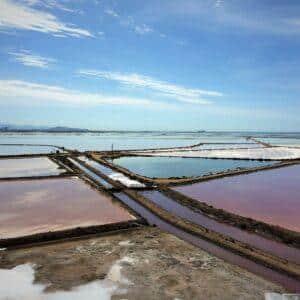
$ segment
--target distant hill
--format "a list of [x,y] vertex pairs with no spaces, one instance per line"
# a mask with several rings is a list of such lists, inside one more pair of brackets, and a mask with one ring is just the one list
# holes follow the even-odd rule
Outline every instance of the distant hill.
[[18,125],[2,123],[0,125],[0,132],[89,132],[89,130],[88,129],[76,128],[62,126],[52,127],[41,126],[23,125]]
[[50,132],[89,132],[89,130],[87,129],[78,128],[66,127],[58,127],[60,126],[56,127],[49,128],[45,131]]

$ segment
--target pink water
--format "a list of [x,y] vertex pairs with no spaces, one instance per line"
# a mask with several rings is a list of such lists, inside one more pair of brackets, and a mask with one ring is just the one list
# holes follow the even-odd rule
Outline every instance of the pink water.
[[77,227],[82,227],[112,223],[130,220],[135,218],[116,202],[114,202],[106,196],[91,188],[77,178],[69,178],[67,179],[33,180],[23,181],[4,181],[0,183],[0,238],[8,238],[28,235],[43,232],[69,229]]
[[173,189],[197,200],[210,204],[215,207],[224,209],[233,213],[283,227],[292,230],[300,232],[300,165],[293,166],[230,177],[193,184],[176,187]]

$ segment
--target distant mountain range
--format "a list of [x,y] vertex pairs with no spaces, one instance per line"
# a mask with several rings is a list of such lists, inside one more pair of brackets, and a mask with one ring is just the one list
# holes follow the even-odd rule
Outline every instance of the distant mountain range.
[[26,132],[34,132],[57,133],[125,133],[160,133],[160,135],[167,135],[171,132],[180,134],[193,133],[205,133],[205,130],[191,131],[173,131],[153,130],[155,131],[149,130],[93,130],[82,128],[78,128],[63,126],[57,126],[53,127],[47,126],[23,125],[20,125],[5,123],[0,123],[0,132],[21,132],[19,133]]
[[53,127],[39,126],[25,125],[21,125],[7,124],[3,123],[1,124],[0,125],[0,132],[89,132],[89,130],[88,129],[76,128],[60,126]]

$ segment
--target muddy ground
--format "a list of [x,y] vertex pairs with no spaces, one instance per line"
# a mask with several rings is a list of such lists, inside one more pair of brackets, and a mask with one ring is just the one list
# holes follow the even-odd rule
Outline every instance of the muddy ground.
[[68,290],[95,280],[112,280],[118,287],[111,299],[260,299],[264,299],[264,292],[283,292],[282,288],[240,268],[225,262],[169,234],[163,232],[156,228],[148,227],[130,230],[112,235],[46,245],[7,251],[0,251],[0,268],[12,268],[20,264],[31,263],[35,265],[35,283],[42,283],[47,285],[46,292],[53,292],[57,290]]

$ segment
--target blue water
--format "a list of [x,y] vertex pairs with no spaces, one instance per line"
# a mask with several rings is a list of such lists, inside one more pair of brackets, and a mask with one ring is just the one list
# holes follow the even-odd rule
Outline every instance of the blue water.
[[242,160],[220,159],[187,158],[177,157],[135,157],[123,157],[112,160],[114,163],[123,167],[135,173],[149,177],[156,178],[185,177],[200,176],[222,172],[239,168],[250,168],[263,166],[275,163],[276,162],[271,162],[252,160]]
[[61,150],[55,147],[45,146],[23,146],[17,145],[19,146],[7,145],[0,145],[0,155],[13,155],[32,154],[38,154],[51,153],[55,153],[58,149],[61,153]]
[[246,136],[253,136],[259,138],[274,138],[282,140],[287,139],[300,140],[300,133],[289,133],[245,132],[113,132],[91,133],[8,133],[0,132],[0,144],[42,144],[62,146],[71,149],[76,149],[81,151],[90,150],[111,150],[112,146],[115,150],[154,148],[164,148],[184,146],[201,143],[247,143]]

